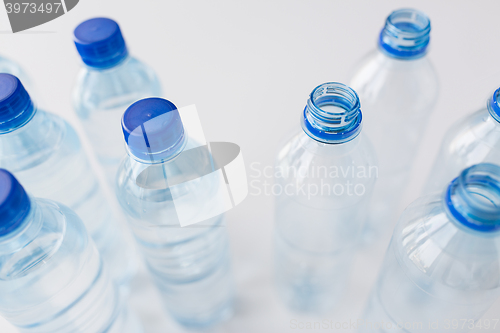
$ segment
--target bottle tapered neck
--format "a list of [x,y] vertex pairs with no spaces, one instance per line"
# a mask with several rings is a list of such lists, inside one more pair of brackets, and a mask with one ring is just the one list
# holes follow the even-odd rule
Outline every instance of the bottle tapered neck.
[[444,200],[452,219],[468,229],[487,234],[498,234],[500,231],[500,166],[492,164],[484,163],[470,167],[462,172],[459,177],[452,181],[445,192]]
[[488,100],[487,105],[488,110],[493,119],[498,123],[500,123],[500,88],[498,88],[492,95],[490,99]]
[[402,60],[411,60],[421,58],[426,54],[430,39],[430,35],[431,27],[429,18],[423,13],[414,9],[400,9],[390,14],[386,21],[385,25],[380,34],[378,44],[383,53],[390,57]]
[[355,91],[349,87],[341,83],[333,82],[329,82],[316,87],[311,93],[301,119],[302,128],[306,134],[315,140],[323,143],[332,144],[344,143],[353,139],[359,134],[361,130],[362,116],[359,99]]

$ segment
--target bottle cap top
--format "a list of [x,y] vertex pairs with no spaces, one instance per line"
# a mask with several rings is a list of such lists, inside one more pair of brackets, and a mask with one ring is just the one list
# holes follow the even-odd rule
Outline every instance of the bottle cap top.
[[180,153],[184,147],[185,139],[183,124],[178,111],[175,105],[169,101],[161,98],[147,98],[138,101],[131,105],[125,112],[122,119],[122,127],[125,139],[129,152],[136,157],[141,160],[155,163],[165,161],[172,158]]
[[12,131],[28,122],[32,117],[35,111],[34,106],[29,95],[18,78],[10,74],[0,73],[0,134]]
[[127,48],[119,26],[115,21],[108,18],[94,18],[83,22],[74,29],[74,42],[79,53],[84,63],[91,67],[100,68],[107,68],[112,67],[122,61],[128,54]]
[[24,189],[13,175],[8,171],[4,169],[0,169],[0,237],[10,233],[19,227],[30,209],[30,201]]

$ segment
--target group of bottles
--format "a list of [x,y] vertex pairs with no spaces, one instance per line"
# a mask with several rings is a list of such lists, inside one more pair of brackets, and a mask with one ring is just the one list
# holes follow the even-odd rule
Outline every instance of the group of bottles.
[[[362,62],[349,87],[338,82],[323,83],[313,90],[301,115],[301,130],[280,149],[276,163],[281,175],[275,182],[283,189],[275,202],[275,269],[278,294],[291,309],[308,312],[325,312],[338,305],[349,276],[349,269],[361,237],[371,240],[390,226],[409,176],[412,160],[438,94],[437,77],[426,55],[430,37],[430,20],[420,11],[405,9],[392,12],[380,34],[377,49]],[[134,252],[127,239],[127,232],[113,213],[72,127],[61,118],[37,108],[24,86],[22,70],[0,58],[0,124],[0,295],[0,314],[24,332],[141,332],[141,325],[125,304],[126,289],[135,271]],[[114,187],[137,244],[168,311],[182,325],[193,328],[208,327],[232,315],[234,290],[231,276],[228,238],[223,214],[209,219],[196,228],[180,227],[173,198],[204,189],[190,182],[171,190],[167,179],[198,178],[196,165],[209,161],[198,153],[179,155],[197,145],[183,126],[179,111],[170,101],[160,98],[160,85],[152,69],[130,56],[118,24],[110,19],[98,18],[83,22],[74,30],[74,42],[84,64],[74,94],[74,106],[110,184]],[[370,296],[364,317],[368,322],[385,323],[385,327],[365,329],[382,332],[401,323],[450,319],[479,319],[500,294],[500,165],[500,87],[488,101],[486,108],[455,125],[446,137],[426,188],[427,194],[404,211],[394,231],[377,284]],[[427,331],[425,327],[406,329],[407,332]],[[196,212],[197,206],[184,200],[184,204]]]
[[[303,312],[323,313],[336,307],[346,286],[353,257],[360,243],[368,244],[391,227],[428,119],[438,97],[438,84],[436,74],[426,55],[430,37],[430,20],[424,13],[411,9],[403,9],[394,12],[388,17],[378,39],[378,48],[364,59],[352,79],[351,87],[335,82],[321,84],[313,90],[301,115],[302,130],[280,149],[276,162],[276,183],[282,189],[276,199],[275,212],[275,276],[279,295],[289,308]],[[429,324],[433,322],[432,330],[445,331],[447,323],[465,318],[469,321],[460,331],[470,331],[470,321],[479,320],[500,294],[500,87],[488,101],[485,108],[453,126],[447,134],[425,189],[425,195],[409,206],[401,216],[395,229],[375,286],[368,301],[359,330],[370,332],[388,332],[394,330],[409,332],[430,332]]]
[[[75,130],[62,118],[37,108],[21,81],[22,73],[13,63],[1,60],[0,83],[0,295],[0,314],[24,332],[143,332],[140,323],[125,305],[129,283],[136,270],[134,248],[128,239],[127,229],[119,223],[91,167]],[[126,215],[137,245],[170,314],[182,325],[193,328],[207,327],[229,317],[233,311],[234,289],[231,276],[228,238],[223,215],[212,218],[193,228],[180,226],[172,196],[182,199],[200,188],[193,188],[194,182],[176,184],[174,194],[170,190],[167,179],[198,179],[197,169],[190,166],[210,160],[198,154],[184,154],[182,159],[175,158],[196,144],[185,130],[178,110],[170,101],[160,98],[161,90],[157,77],[149,67],[130,56],[118,24],[111,19],[95,18],[82,23],[74,30],[74,42],[84,64],[74,92],[74,106],[109,181],[116,189],[117,197]],[[176,204],[190,204],[185,200],[177,200]],[[199,207],[193,206],[191,210],[196,212]]]

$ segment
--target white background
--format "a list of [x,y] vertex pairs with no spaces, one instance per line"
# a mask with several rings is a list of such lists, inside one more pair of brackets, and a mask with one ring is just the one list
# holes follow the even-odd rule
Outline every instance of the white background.
[[[80,62],[72,40],[72,30],[80,21],[97,16],[108,16],[118,21],[132,54],[155,68],[163,84],[164,95],[179,107],[196,104],[208,141],[233,141],[241,146],[249,177],[256,176],[249,166],[257,161],[263,167],[272,164],[280,140],[299,127],[299,116],[312,89],[322,82],[337,81],[348,83],[350,72],[360,58],[376,46],[376,39],[386,17],[392,10],[404,7],[414,7],[428,14],[432,22],[430,56],[440,77],[441,91],[437,106],[423,135],[403,207],[417,197],[430,169],[445,130],[458,119],[484,106],[487,96],[500,85],[499,46],[498,42],[500,2],[496,0],[359,1],[318,0],[298,1],[248,1],[82,0],[73,10],[56,20],[20,33],[12,34],[4,8],[0,8],[0,54],[16,60],[31,75],[41,107],[65,117],[82,133],[70,102],[70,96]],[[233,254],[233,264],[238,290],[238,300],[235,317],[217,328],[213,332],[275,332],[304,331],[290,328],[290,320],[309,321],[333,320],[342,322],[358,319],[375,278],[390,235],[381,238],[378,245],[361,251],[355,262],[350,286],[338,310],[320,317],[303,317],[289,312],[279,303],[272,285],[272,196],[250,195],[245,201],[227,214]],[[131,304],[140,315],[147,332],[175,332],[182,331],[161,311],[158,296],[145,277],[135,280]],[[500,318],[500,301],[484,317],[491,319]],[[8,326],[0,320],[0,332],[16,332]]]

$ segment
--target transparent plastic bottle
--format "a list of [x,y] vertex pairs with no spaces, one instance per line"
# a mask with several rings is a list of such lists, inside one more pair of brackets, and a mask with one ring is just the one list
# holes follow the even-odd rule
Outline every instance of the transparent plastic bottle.
[[186,211],[186,206],[195,216],[202,208],[188,198],[199,196],[209,196],[217,191],[220,184],[216,182],[208,184],[200,181],[201,170],[212,169],[208,150],[194,148],[199,146],[185,131],[177,109],[171,102],[158,98],[150,98],[136,102],[127,109],[123,116],[122,124],[128,153],[118,171],[116,190],[119,202],[128,216],[129,224],[135,236],[148,268],[159,290],[166,307],[175,320],[188,328],[201,328],[210,326],[230,316],[233,311],[234,290],[230,267],[229,243],[223,215],[216,216],[194,225],[181,227],[178,211]]
[[302,130],[281,148],[277,157],[273,192],[277,194],[275,208],[275,273],[278,293],[288,307],[298,311],[319,313],[328,311],[337,305],[342,292],[346,286],[352,261],[367,213],[368,205],[377,175],[377,164],[373,147],[361,131],[362,117],[358,96],[352,89],[340,83],[325,83],[315,88],[311,94],[302,116]]
[[426,55],[430,37],[430,20],[424,13],[411,9],[401,9],[390,14],[380,34],[377,50],[373,51],[363,59],[351,81],[351,85],[358,94],[363,103],[364,129],[372,140],[379,160],[379,179],[374,191],[369,220],[365,234],[366,240],[373,239],[378,233],[391,227],[407,182],[414,158],[430,115],[436,103],[438,95],[438,81],[434,69]]
[[13,172],[16,176],[33,195],[43,197],[63,203],[73,209],[82,219],[109,269],[112,278],[118,283],[124,286],[128,283],[134,270],[132,249],[127,245],[122,231],[109,206],[96,177],[91,168],[75,131],[66,121],[55,115],[36,108],[22,84],[16,77],[9,74],[0,74],[0,166]]
[[478,164],[465,170],[443,190],[442,194],[421,197],[404,211],[395,230],[379,275],[378,284],[372,292],[364,318],[361,332],[391,332],[396,331],[409,333],[420,332],[468,332],[500,295],[500,166],[491,164]]
[[143,332],[140,324],[120,299],[117,288],[111,283],[106,269],[80,218],[67,207],[50,200],[34,198],[28,195],[13,175],[4,169],[0,170],[0,314],[22,332],[44,333],[136,333]]
[[455,177],[465,168],[477,163],[486,162],[500,165],[500,87],[492,95],[485,108],[480,110],[461,120],[450,128],[446,134],[424,190],[425,194],[440,190]]
[[82,22],[74,31],[74,42],[84,64],[78,76],[77,83],[73,95],[73,105],[100,163],[104,170],[110,184],[114,187],[116,172],[121,160],[125,153],[120,124],[121,117],[128,106],[139,99],[161,95],[161,88],[158,80],[152,69],[136,59],[130,56],[118,24],[113,20],[106,18],[95,18]]

